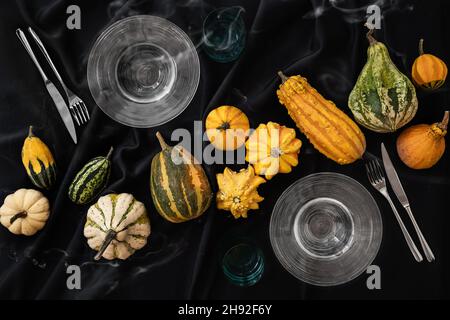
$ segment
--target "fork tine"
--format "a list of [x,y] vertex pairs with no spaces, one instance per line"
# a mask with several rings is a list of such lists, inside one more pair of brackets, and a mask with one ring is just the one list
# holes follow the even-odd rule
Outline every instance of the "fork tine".
[[373,178],[374,183],[376,183],[378,181],[378,177],[375,169],[374,160],[372,160],[369,162],[369,166],[370,168],[371,174]]
[[374,174],[372,164],[372,160],[370,160],[367,164],[368,171],[370,175],[372,183],[375,183],[376,179],[375,175]]
[[82,118],[82,122],[83,124],[87,122],[87,118],[86,118],[82,107],[80,103],[81,102],[77,102],[77,108]]
[[80,123],[77,115],[73,107],[71,105],[70,108],[69,108],[73,117],[75,120],[77,124],[77,126],[80,126]]
[[367,176],[369,180],[370,183],[373,184],[373,179],[371,174],[371,170],[369,166],[369,163],[365,163],[366,170]]
[[379,175],[381,180],[384,180],[384,173],[382,168],[379,162],[377,160],[376,163],[377,171]]
[[83,123],[83,117],[82,119],[78,106],[77,108],[77,104],[75,102],[74,106],[73,106],[80,124],[81,126]]
[[378,183],[382,181],[383,177],[379,169],[378,159],[377,161],[376,159],[372,162],[373,168],[373,170],[376,177]]
[[86,115],[87,120],[90,120],[89,110],[87,109],[86,104],[82,101],[81,100],[81,104],[84,111],[85,117]]

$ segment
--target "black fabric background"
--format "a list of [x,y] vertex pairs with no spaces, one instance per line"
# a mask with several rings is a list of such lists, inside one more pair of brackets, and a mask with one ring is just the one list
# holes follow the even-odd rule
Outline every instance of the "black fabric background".
[[[363,23],[366,7],[371,1],[268,0],[240,1],[166,0],[94,1],[9,0],[0,2],[0,199],[21,187],[32,187],[21,164],[20,151],[29,125],[34,124],[36,133],[51,147],[58,165],[58,183],[51,192],[45,192],[52,202],[52,212],[45,228],[33,237],[17,237],[0,227],[0,298],[55,299],[127,298],[134,299],[182,299],[186,298],[243,299],[399,299],[450,298],[449,227],[448,199],[450,195],[450,156],[448,151],[433,169],[415,172],[402,164],[396,155],[394,145],[397,134],[376,134],[365,129],[369,153],[380,156],[380,142],[385,143],[406,189],[416,217],[436,256],[436,263],[416,263],[410,253],[387,202],[369,186],[362,161],[346,166],[337,165],[314,150],[303,135],[298,133],[303,142],[299,165],[289,175],[279,175],[261,187],[260,192],[265,198],[260,210],[251,213],[247,220],[235,220],[226,212],[216,210],[214,205],[198,220],[181,224],[172,224],[162,219],[155,211],[149,193],[149,166],[151,158],[160,150],[154,133],[159,130],[167,137],[176,128],[193,129],[193,121],[203,119],[211,109],[222,104],[235,104],[245,111],[253,127],[270,120],[295,128],[284,107],[278,103],[275,92],[279,84],[276,72],[281,69],[287,74],[302,74],[324,95],[348,113],[347,98],[365,61],[367,44]],[[86,65],[91,46],[104,27],[121,18],[137,14],[154,14],[173,21],[189,34],[195,43],[199,44],[202,19],[214,8],[226,5],[244,6],[248,35],[246,48],[239,61],[223,65],[209,60],[199,47],[201,74],[200,84],[194,100],[180,116],[163,126],[151,129],[132,129],[116,123],[105,115],[92,101],[86,79]],[[331,171],[347,174],[365,185],[375,197],[382,213],[384,228],[383,242],[374,264],[381,267],[383,289],[370,291],[366,287],[367,275],[362,275],[350,283],[336,287],[322,288],[307,285],[297,280],[282,268],[271,250],[268,232],[271,209],[282,191],[296,180],[311,173]],[[67,197],[68,186],[74,175],[86,161],[97,155],[105,154],[111,145],[115,146],[110,184],[105,192],[129,192],[145,203],[152,223],[152,233],[146,246],[125,262],[93,262],[93,253],[82,234],[87,206],[75,206]],[[375,36],[387,45],[397,66],[408,75],[417,51],[419,37],[425,37],[425,49],[449,62],[450,7],[447,1],[377,0],[383,11],[382,29]],[[78,129],[79,145],[73,145],[37,71],[16,37],[15,28],[32,26],[46,45],[67,84],[86,101],[92,117],[88,125]],[[222,238],[236,233],[248,236],[259,244],[266,258],[266,271],[261,281],[252,288],[239,288],[228,283],[219,269],[217,254]],[[443,88],[433,93],[418,92],[420,110],[412,123],[430,123],[441,119],[444,110],[450,108],[448,81]],[[68,264],[82,265],[82,291],[66,289],[66,268]],[[67,30],[66,25],[66,7],[77,3],[81,9],[81,30]],[[223,170],[223,166],[204,166],[212,183],[216,172]],[[411,225],[402,209],[401,214],[418,243]]]

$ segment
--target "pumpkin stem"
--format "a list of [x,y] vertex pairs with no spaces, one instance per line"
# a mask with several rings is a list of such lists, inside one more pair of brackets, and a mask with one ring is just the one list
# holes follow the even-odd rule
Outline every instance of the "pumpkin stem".
[[[366,36],[368,40],[370,45],[373,45],[379,42],[373,37],[374,29],[370,28],[369,29],[369,30],[366,35]],[[368,27],[367,23],[365,26]]]
[[223,122],[218,128],[217,126],[217,130],[221,130],[226,131],[224,130],[230,129],[230,123],[228,122]]
[[438,124],[439,128],[445,131],[446,130],[447,130],[448,123],[449,119],[449,111],[445,111],[444,117],[442,121]]
[[162,149],[163,150],[168,149],[169,147],[169,146],[165,141],[159,131],[156,134],[156,136],[159,142]]
[[114,148],[112,147],[111,147],[106,157],[106,159],[108,159],[109,160],[113,152]]
[[34,136],[33,131],[33,126],[31,126],[33,125],[29,126],[28,137],[30,137]]
[[282,71],[278,71],[278,74],[282,81],[282,83],[286,82],[288,79],[289,78],[285,75],[284,75]]
[[419,42],[419,55],[423,55],[424,54],[423,45],[424,40],[422,37]]
[[20,212],[11,217],[10,222],[12,225],[17,219],[21,218],[24,218],[29,214],[25,211],[21,211],[23,212]]
[[94,260],[100,260],[104,252],[107,248],[111,242],[115,237],[117,233],[117,232],[111,229],[107,231],[107,233],[103,242],[97,254],[95,255]]

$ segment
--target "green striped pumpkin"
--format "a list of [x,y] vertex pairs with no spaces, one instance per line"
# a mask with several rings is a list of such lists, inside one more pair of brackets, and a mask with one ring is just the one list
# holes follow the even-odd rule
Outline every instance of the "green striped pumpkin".
[[123,193],[121,194],[109,194],[99,198],[96,204],[92,205],[88,210],[86,223],[84,229],[84,234],[91,248],[98,251],[94,259],[98,260],[102,257],[109,260],[118,259],[124,260],[136,252],[135,251],[144,247],[151,232],[150,223],[144,204],[138,201],[130,194]]
[[185,149],[180,146],[171,147],[166,144],[158,131],[157,137],[161,146],[162,151],[155,155],[151,164],[151,175],[150,179],[151,195],[155,206],[159,214],[167,220],[174,223],[178,223],[190,220],[198,217],[204,213],[210,205],[213,194],[207,177],[201,165],[194,163],[194,157]]
[[368,51],[368,59],[349,97],[348,104],[357,122],[363,126],[376,132],[392,132],[402,127],[412,120],[417,111],[418,105],[415,88],[409,79],[399,71],[390,58],[387,48],[384,44],[375,40],[372,36],[373,29],[366,34],[370,44]]
[[113,150],[112,146],[106,157],[100,156],[91,160],[79,171],[71,184],[69,188],[69,197],[74,203],[81,204],[85,204],[92,201],[97,195],[99,195],[106,185],[110,176],[111,166],[110,158]]

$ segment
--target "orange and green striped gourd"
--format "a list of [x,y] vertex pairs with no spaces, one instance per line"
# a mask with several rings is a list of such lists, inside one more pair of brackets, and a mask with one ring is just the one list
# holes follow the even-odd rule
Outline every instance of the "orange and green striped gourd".
[[200,164],[196,163],[193,156],[184,148],[180,146],[172,147],[168,146],[159,132],[156,134],[162,149],[159,153],[154,156],[151,163],[151,173],[150,180],[151,194],[154,205],[160,215],[167,220],[174,223],[179,223],[194,219],[202,215],[210,206],[213,195],[207,176]]

